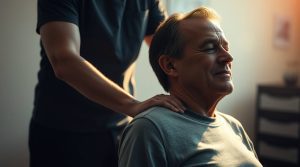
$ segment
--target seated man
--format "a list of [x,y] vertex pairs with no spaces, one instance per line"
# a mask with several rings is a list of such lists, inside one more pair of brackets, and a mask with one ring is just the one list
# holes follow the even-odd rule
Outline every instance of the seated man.
[[211,9],[205,7],[201,7],[187,14],[177,14],[173,15],[167,20],[160,25],[155,34],[149,51],[151,64],[154,71],[161,84],[165,90],[182,101],[186,106],[187,110],[183,113],[170,112],[168,108],[154,107],[136,116],[125,130],[121,139],[119,151],[119,167],[155,167],[198,166],[255,167],[262,166],[258,160],[252,143],[239,121],[228,115],[217,111],[216,107],[219,101],[225,96],[231,93],[233,89],[231,74],[231,64],[233,59],[229,52],[229,45],[219,24],[219,18],[216,12]]

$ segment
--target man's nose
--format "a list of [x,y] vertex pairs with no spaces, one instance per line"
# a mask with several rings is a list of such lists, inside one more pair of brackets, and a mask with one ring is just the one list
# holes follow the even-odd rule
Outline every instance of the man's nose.
[[229,63],[233,61],[233,57],[231,55],[228,50],[227,50],[222,47],[221,47],[220,51],[219,55],[220,53],[219,58],[219,60],[224,63]]

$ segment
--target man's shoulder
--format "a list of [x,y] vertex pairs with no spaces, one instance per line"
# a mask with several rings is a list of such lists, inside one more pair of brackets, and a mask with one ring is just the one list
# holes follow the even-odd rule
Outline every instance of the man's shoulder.
[[233,127],[233,126],[236,127],[242,127],[242,125],[239,120],[228,114],[223,113],[221,112],[216,113],[221,117],[228,123]]
[[180,113],[175,112],[167,108],[156,106],[148,109],[134,117],[134,118],[132,121],[132,122],[139,121],[139,122],[144,121],[150,122],[155,125],[160,127],[164,125],[164,124],[168,124],[181,117]]
[[160,107],[151,107],[145,111],[135,116],[133,120],[128,124],[123,132],[123,138],[127,136],[130,136],[130,138],[134,137],[135,138],[140,138],[145,139],[143,138],[148,138],[154,135],[155,137],[156,135],[160,136],[163,134],[165,135],[164,131],[170,127],[170,124],[163,120],[170,120],[170,115],[176,114],[176,113],[166,108]]
[[167,108],[157,106],[153,106],[155,107],[152,107],[148,109],[134,117],[134,119],[145,118],[151,120],[159,120],[164,119],[168,117],[168,118],[177,117],[179,116],[179,113],[173,111]]

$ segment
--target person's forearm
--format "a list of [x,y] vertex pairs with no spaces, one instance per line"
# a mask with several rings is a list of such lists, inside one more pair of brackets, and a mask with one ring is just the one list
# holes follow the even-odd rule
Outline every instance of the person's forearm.
[[135,111],[130,110],[131,106],[129,105],[133,105],[138,102],[130,94],[126,92],[121,88],[106,77],[91,64],[80,56],[69,56],[69,58],[57,63],[55,68],[56,72],[56,76],[60,79],[64,81],[91,100],[95,102],[113,110],[114,111],[122,113],[127,115],[132,116],[136,115]]

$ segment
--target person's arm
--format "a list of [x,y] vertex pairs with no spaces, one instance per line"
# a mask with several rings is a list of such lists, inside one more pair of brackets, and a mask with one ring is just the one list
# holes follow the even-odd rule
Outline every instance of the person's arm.
[[144,166],[151,167],[167,167],[168,165],[167,159],[167,155],[164,142],[162,137],[159,131],[155,125],[151,121],[146,118],[139,118],[132,121],[129,125],[124,131],[122,135],[120,143],[118,157],[119,155],[118,166],[121,167],[140,167]]
[[183,108],[178,100],[171,96],[158,95],[143,102],[139,102],[132,96],[107,78],[90,63],[80,56],[80,33],[77,25],[66,22],[49,22],[40,27],[40,32],[42,43],[55,73],[56,77],[64,81],[91,100],[95,102],[111,109],[114,111],[122,113],[130,116],[134,116],[140,112],[152,106],[157,105],[164,106],[176,111],[181,111]]

